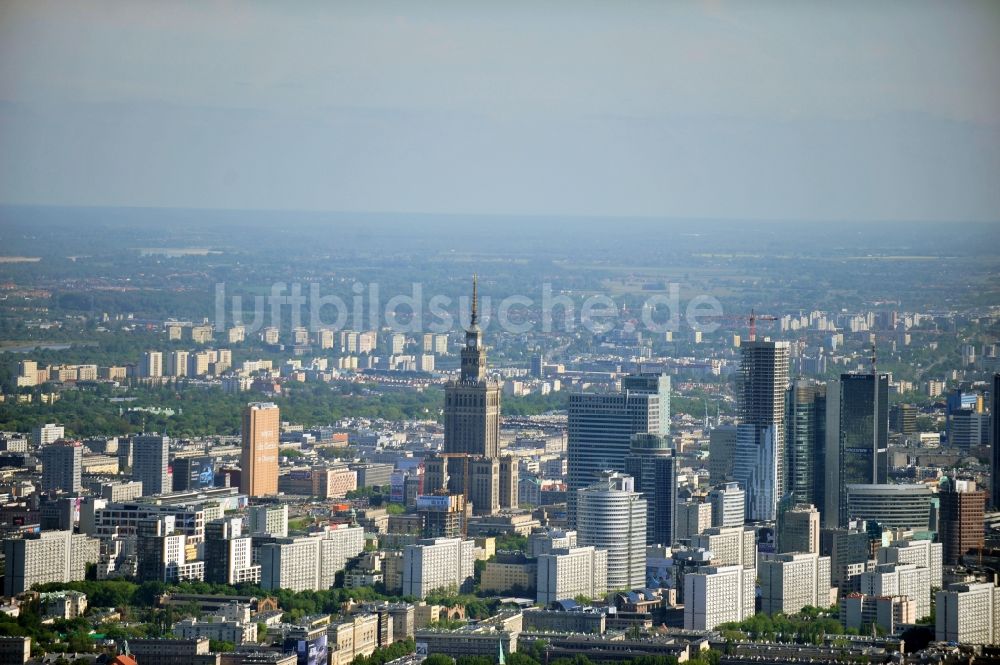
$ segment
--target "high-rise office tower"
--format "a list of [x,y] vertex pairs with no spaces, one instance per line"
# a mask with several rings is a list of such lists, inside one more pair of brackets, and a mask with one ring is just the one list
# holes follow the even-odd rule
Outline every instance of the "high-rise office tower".
[[712,510],[709,502],[689,501],[678,502],[676,513],[676,530],[675,541],[688,540],[712,526]]
[[169,444],[170,440],[167,436],[143,434],[133,437],[132,451],[133,457],[132,479],[142,482],[144,496],[150,496],[172,492],[172,485],[170,481],[169,454]]
[[740,487],[738,483],[731,482],[721,484],[710,491],[707,502],[711,507],[712,518],[711,527],[723,527],[740,526],[744,525],[745,505],[745,493]]
[[978,490],[974,481],[943,478],[940,484],[939,498],[940,502],[939,538],[943,546],[943,556],[945,565],[955,565],[960,563],[961,557],[970,551],[984,547],[984,522],[985,504],[987,499],[986,492]]
[[917,431],[916,424],[916,419],[918,411],[916,405],[900,403],[890,407],[889,424],[889,428],[891,432],[907,435],[913,434]]
[[746,493],[747,519],[772,522],[776,517],[778,503],[784,494],[785,480],[785,410],[790,344],[785,341],[776,342],[766,339],[747,342],[741,345],[741,363],[737,389],[739,416],[734,466],[734,477],[741,485]]
[[622,381],[622,391],[613,393],[578,393],[569,395],[567,448],[568,458],[567,490],[567,517],[570,525],[575,525],[577,492],[591,484],[606,470],[624,471],[624,459],[630,453],[632,434],[648,433],[669,436],[669,407],[670,381],[667,375],[644,373],[625,377]]
[[790,553],[799,552],[818,553],[820,549],[820,513],[812,504],[799,504],[780,512],[778,520],[777,539],[777,552],[782,553]]
[[43,469],[42,474],[42,490],[46,492],[61,491],[71,493],[76,493],[82,491],[82,443],[74,441],[60,441],[43,447],[41,453]]
[[991,412],[992,479],[991,486],[992,498],[991,505],[995,508],[1000,507],[1000,373],[996,373],[993,377],[991,394],[990,398]]
[[874,374],[842,374],[839,381],[831,383],[827,391],[825,473],[824,524],[830,527],[847,525],[848,518],[848,485],[886,484],[888,472],[888,375],[879,374],[876,392]]
[[655,544],[672,545],[675,539],[677,495],[677,467],[676,452],[672,447],[668,438],[660,435],[647,433],[633,435],[630,452],[625,461],[625,471],[634,478],[636,491],[641,492],[647,503],[647,523],[646,536],[647,544]]
[[230,517],[209,522],[205,526],[204,560],[205,564],[204,575],[206,582],[224,584],[259,583],[261,567],[252,563],[252,537],[242,534],[242,520],[238,517]]
[[606,472],[600,480],[578,491],[578,518],[577,523],[578,541],[581,546],[591,546],[607,550],[607,588],[612,589],[630,589],[645,586],[645,560],[647,502],[635,489],[634,479],[629,475]]
[[174,492],[180,492],[210,488],[214,487],[215,459],[208,456],[199,456],[197,457],[183,457],[174,459],[172,465],[172,488]]
[[789,388],[786,409],[787,491],[794,503],[803,503],[824,506],[824,471],[826,412],[826,387],[824,383],[809,379],[796,379]]
[[252,498],[278,494],[278,455],[280,420],[279,407],[273,403],[250,403],[243,412],[240,491]]
[[48,445],[57,441],[65,436],[65,430],[64,426],[50,423],[33,428],[32,433],[32,441],[34,445],[40,447]]
[[709,484],[717,485],[732,479],[733,473],[737,431],[736,426],[720,426],[712,429],[709,433]]
[[499,450],[499,423],[501,404],[501,389],[498,381],[487,376],[486,350],[483,344],[483,334],[478,322],[478,296],[476,280],[474,278],[472,308],[469,328],[466,332],[466,343],[461,352],[461,367],[459,380],[447,384],[445,391],[444,426],[445,432],[444,453],[462,453],[497,458]]
[[139,520],[137,527],[137,579],[141,582],[173,582],[193,579],[204,580],[204,561],[189,561],[186,535],[177,530],[175,516],[159,516]]

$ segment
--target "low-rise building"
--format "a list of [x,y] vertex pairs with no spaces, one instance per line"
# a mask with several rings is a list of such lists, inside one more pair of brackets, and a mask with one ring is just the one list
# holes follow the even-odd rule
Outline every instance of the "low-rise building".
[[379,618],[377,614],[363,614],[352,617],[348,620],[330,625],[327,632],[330,652],[329,657],[329,665],[348,665],[357,657],[371,655],[379,645]]
[[480,585],[484,592],[521,595],[534,594],[538,567],[536,561],[528,558],[522,553],[503,552],[496,555],[494,559],[486,562],[482,575]]
[[901,625],[916,623],[916,602],[905,596],[873,596],[856,593],[851,593],[839,600],[839,619],[845,628],[857,630],[862,634],[870,634],[870,628],[873,624],[887,634],[895,634]]
[[78,591],[56,591],[58,592],[43,593],[39,595],[39,602],[43,617],[48,618],[68,620],[83,616],[88,606],[86,594]]

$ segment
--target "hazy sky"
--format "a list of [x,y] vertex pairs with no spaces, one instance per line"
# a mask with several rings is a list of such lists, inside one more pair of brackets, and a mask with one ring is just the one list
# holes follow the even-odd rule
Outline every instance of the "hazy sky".
[[17,203],[478,213],[622,215],[827,220],[1000,220],[1000,2],[597,2],[188,2],[0,0],[0,202]]

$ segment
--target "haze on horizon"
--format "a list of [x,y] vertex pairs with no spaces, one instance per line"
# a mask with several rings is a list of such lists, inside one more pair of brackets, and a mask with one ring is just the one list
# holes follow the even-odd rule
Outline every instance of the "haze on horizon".
[[1000,4],[993,2],[778,3],[446,2],[317,2],[281,3],[9,0],[0,4],[0,204],[20,204],[700,218],[877,221],[1000,221]]

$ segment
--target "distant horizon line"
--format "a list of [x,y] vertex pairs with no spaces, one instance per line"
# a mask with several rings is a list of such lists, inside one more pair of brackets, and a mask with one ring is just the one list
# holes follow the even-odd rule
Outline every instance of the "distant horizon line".
[[872,218],[868,219],[810,219],[783,217],[730,217],[615,214],[537,213],[449,212],[401,211],[375,211],[300,208],[256,208],[183,206],[33,203],[0,201],[0,209],[7,208],[111,210],[122,211],[131,210],[165,212],[174,211],[232,213],[280,213],[314,215],[354,215],[374,217],[390,217],[407,216],[457,218],[478,217],[483,218],[536,219],[623,220],[641,222],[743,222],[785,224],[908,224],[931,225],[941,224],[976,225],[1000,225],[1000,217],[994,220],[900,219]]

